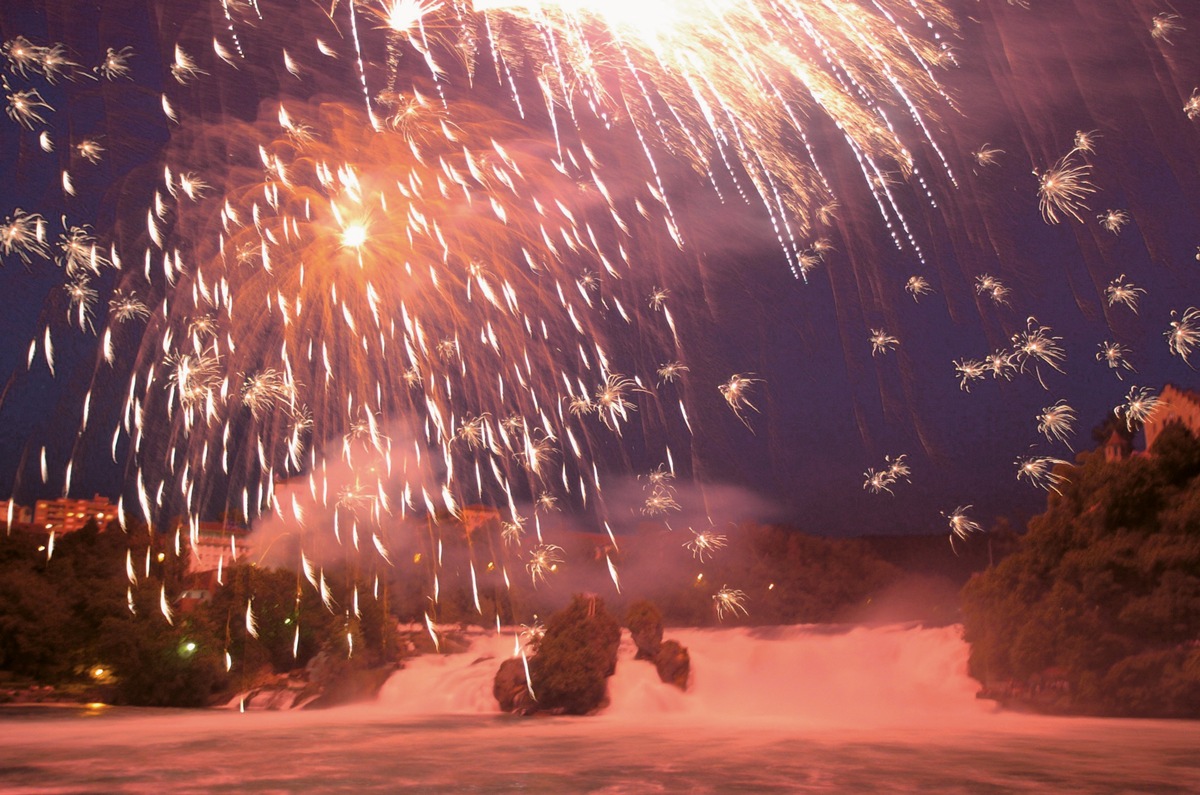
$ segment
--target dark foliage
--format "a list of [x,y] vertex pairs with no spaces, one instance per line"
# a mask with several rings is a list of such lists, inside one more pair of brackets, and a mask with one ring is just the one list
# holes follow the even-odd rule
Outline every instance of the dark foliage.
[[547,621],[545,631],[530,662],[530,672],[539,711],[581,715],[594,711],[606,702],[607,677],[615,672],[617,652],[620,640],[620,625],[607,610],[602,599],[592,596],[575,596],[567,607],[551,615]]
[[117,703],[141,706],[206,707],[227,681],[221,650],[211,626],[201,618],[182,619],[174,626],[168,625],[160,614],[142,616],[107,617],[101,626],[103,655],[116,672],[115,699]]
[[991,689],[1039,702],[1048,709],[1131,716],[1200,717],[1200,443],[1181,425],[1166,427],[1155,446],[1155,454],[1109,463],[1100,452],[1081,454],[1060,495],[1051,495],[1046,512],[1034,519],[1015,553],[995,567],[973,578],[963,590],[964,635],[971,645],[970,669]]
[[632,603],[626,611],[626,625],[638,650],[636,659],[654,659],[662,643],[663,633],[663,615],[654,603],[647,600],[639,600]]

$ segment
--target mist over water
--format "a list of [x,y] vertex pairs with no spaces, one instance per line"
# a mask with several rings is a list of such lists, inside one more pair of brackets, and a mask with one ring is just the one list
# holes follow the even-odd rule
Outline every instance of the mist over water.
[[[693,672],[688,693],[662,684],[651,663],[634,660],[635,649],[627,634],[623,638],[617,671],[609,683],[610,703],[601,716],[612,721],[683,717],[690,721],[716,719],[724,723],[784,722],[797,726],[940,726],[949,721],[978,723],[994,715],[994,703],[974,698],[980,686],[966,674],[967,649],[957,627],[929,628],[909,627],[785,626],[779,627],[715,629],[668,629],[663,637],[681,642],[692,656]],[[500,662],[514,652],[513,635],[498,636],[479,636],[467,654],[419,658],[394,675],[380,694],[380,706],[406,715],[495,713],[498,709],[491,693],[492,679]]]
[[666,630],[666,636],[689,647],[694,674],[687,694],[660,683],[651,664],[635,660],[627,637],[610,688],[611,704],[597,717],[521,719],[498,714],[491,693],[492,675],[513,649],[512,635],[479,634],[466,653],[416,659],[389,680],[376,703],[322,712],[252,713],[105,709],[0,709],[0,792],[207,792],[226,787],[241,792],[308,791],[594,793],[696,792],[1200,792],[1200,724],[1187,722],[1048,718],[1004,712],[974,697],[978,686],[965,675],[967,649],[956,628],[885,627],[799,627]]

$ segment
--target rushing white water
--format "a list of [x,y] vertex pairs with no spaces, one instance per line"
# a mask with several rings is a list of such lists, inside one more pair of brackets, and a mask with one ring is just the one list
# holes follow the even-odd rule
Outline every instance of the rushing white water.
[[[665,637],[681,642],[691,654],[693,672],[687,693],[660,682],[651,663],[633,660],[635,649],[627,634],[623,638],[616,674],[609,681],[610,702],[602,716],[636,719],[681,716],[741,723],[781,719],[798,725],[828,726],[931,725],[978,720],[995,711],[991,703],[975,699],[979,686],[966,672],[967,649],[957,628],[792,626],[788,627],[667,630]],[[513,635],[474,636],[470,651],[462,654],[418,658],[392,677],[381,692],[380,705],[403,715],[493,713],[498,709],[492,694],[492,679],[500,662],[514,653]]]
[[0,709],[0,791],[7,793],[156,792],[263,792],[514,793],[945,792],[1200,793],[1200,722],[1047,718],[1003,712],[973,697],[977,687],[965,674],[966,649],[955,628],[788,628],[667,631],[690,650],[694,676],[687,694],[661,683],[650,664],[634,661],[627,641],[610,687],[611,704],[598,716],[521,719],[498,714],[490,693],[493,672],[513,648],[512,636],[478,635],[467,653],[417,659],[390,680],[376,704],[317,712],[255,712],[148,710]]

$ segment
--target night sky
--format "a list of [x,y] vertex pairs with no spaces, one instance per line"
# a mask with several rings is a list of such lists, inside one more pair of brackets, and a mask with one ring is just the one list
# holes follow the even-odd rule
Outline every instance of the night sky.
[[[687,241],[665,273],[680,331],[695,438],[682,467],[702,483],[740,485],[771,506],[764,516],[830,535],[945,531],[943,513],[965,504],[985,527],[997,516],[1029,517],[1043,506],[1047,493],[1015,478],[1014,458],[1034,454],[1071,459],[1072,451],[1039,435],[1036,416],[1060,399],[1076,409],[1075,451],[1092,447],[1091,430],[1113,412],[1131,386],[1199,385],[1200,378],[1165,342],[1171,314],[1200,304],[1200,123],[1182,110],[1200,79],[1200,16],[1183,15],[1168,42],[1150,35],[1155,15],[1174,12],[1168,4],[1130,0],[1035,1],[1029,9],[1000,0],[951,2],[960,28],[953,45],[959,67],[937,73],[954,106],[934,106],[931,133],[954,178],[927,143],[912,152],[934,200],[915,188],[897,191],[925,261],[892,244],[854,160],[827,119],[813,119],[811,131],[840,203],[830,254],[805,283],[793,277],[762,211],[727,197],[723,204],[701,179],[677,163],[663,166]],[[260,103],[281,91],[350,104],[361,101],[361,88],[346,58],[299,82],[288,76],[270,43],[307,54],[321,15],[305,4],[282,24],[288,3],[262,2],[264,20],[243,31],[249,61],[237,72],[215,59],[210,39],[224,22],[219,3],[75,2],[48,0],[0,10],[0,39],[64,44],[69,57],[90,71],[108,48],[133,47],[131,79],[58,81],[4,71],[11,90],[34,86],[56,110],[32,130],[0,119],[0,219],[19,208],[45,216],[57,238],[60,217],[91,226],[100,241],[134,239],[144,220],[169,142],[200,126],[257,116]],[[132,494],[127,465],[108,460],[108,446],[123,400],[120,385],[98,388],[91,427],[79,434],[82,399],[100,371],[98,336],[69,326],[63,271],[51,262],[3,256],[0,325],[0,494],[25,502],[62,493],[64,462],[76,451],[73,496]],[[1066,352],[1063,373],[1041,366],[1045,389],[1031,372],[960,389],[952,361],[982,357],[1008,344],[1031,318],[1053,330]],[[1081,222],[1045,223],[1038,211],[1037,176],[1072,148],[1076,131],[1097,131],[1091,181],[1097,186]],[[760,377],[745,426],[729,410],[715,387],[735,372]],[[863,471],[905,453],[913,473],[888,496],[863,490]],[[173,46],[181,40],[211,74],[183,92],[168,75]],[[635,475],[658,463],[633,433],[608,466]],[[1103,339],[1126,344],[1135,369],[1120,380],[1094,357]],[[1105,287],[1120,275],[1145,290],[1136,312],[1105,300]],[[52,378],[40,354],[27,371],[25,355],[49,324],[54,336],[57,375]],[[1010,306],[997,306],[974,289],[980,274],[992,274],[1011,289]],[[368,83],[381,90],[385,49],[365,35]],[[107,150],[100,164],[81,163],[70,147],[84,137],[97,138]],[[479,101],[506,105],[507,94],[488,72],[477,80]],[[878,327],[899,338],[897,350],[873,357],[869,334]],[[1131,218],[1118,236],[1102,228],[1096,214],[1123,209]],[[934,291],[917,302],[903,288],[910,275],[925,275]],[[175,97],[183,124],[168,124],[158,102],[163,90]],[[978,165],[971,155],[985,144],[1003,151],[992,166]],[[118,277],[109,271],[95,284],[104,307]],[[42,484],[37,460],[44,444],[50,464],[49,482]],[[67,167],[77,195],[64,198],[59,175]],[[52,154],[39,149],[38,133],[45,128],[56,142]],[[128,267],[140,268],[140,248],[124,254]]]

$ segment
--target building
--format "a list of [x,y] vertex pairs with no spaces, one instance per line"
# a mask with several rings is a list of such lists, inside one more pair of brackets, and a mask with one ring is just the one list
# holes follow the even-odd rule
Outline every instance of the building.
[[1103,446],[1103,451],[1107,462],[1113,463],[1122,461],[1130,457],[1133,453],[1132,439],[1115,428]]
[[9,527],[20,525],[29,525],[32,521],[32,512],[29,507],[19,505],[11,500],[0,501],[0,522]]
[[1182,389],[1172,384],[1167,384],[1162,391],[1157,404],[1144,425],[1144,431],[1147,451],[1152,452],[1156,440],[1166,425],[1172,422],[1180,422],[1200,439],[1200,394],[1192,390]]
[[96,494],[92,499],[79,499],[63,498],[36,501],[33,512],[33,525],[40,530],[50,531],[60,534],[72,532],[80,529],[93,519],[102,527],[110,520],[117,518],[116,506],[106,498]]
[[189,549],[188,573],[212,572],[220,568],[226,568],[249,554],[248,531],[244,528],[219,522],[199,522],[194,540],[189,544],[190,535],[186,526],[181,530],[183,538]]

